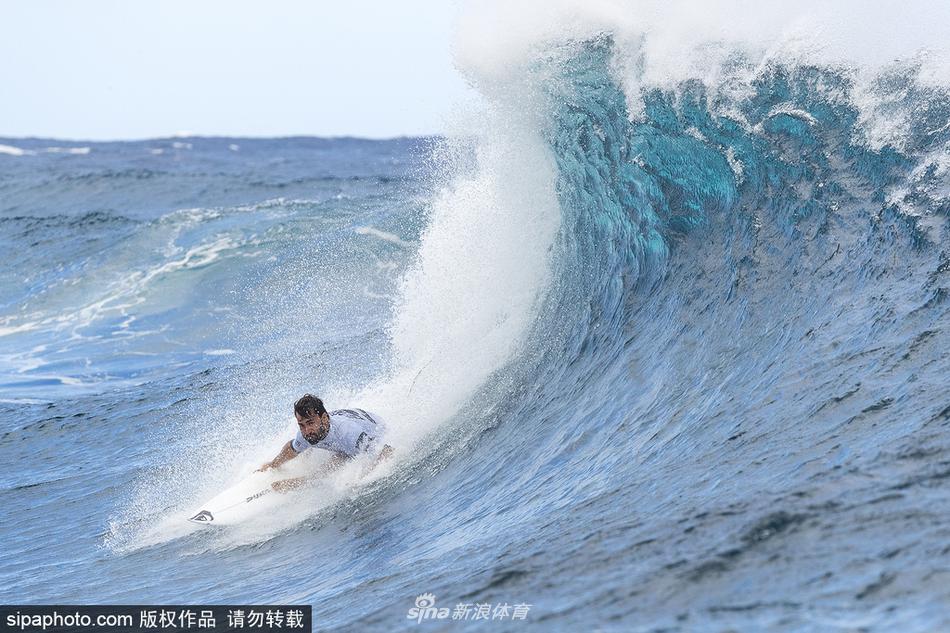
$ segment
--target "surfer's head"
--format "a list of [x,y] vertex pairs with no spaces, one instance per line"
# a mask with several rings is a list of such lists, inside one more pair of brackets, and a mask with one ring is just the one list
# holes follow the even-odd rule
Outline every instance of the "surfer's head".
[[301,433],[309,443],[314,444],[325,438],[328,429],[325,425],[329,420],[329,416],[321,399],[311,394],[306,394],[294,404],[294,411]]
[[294,412],[306,419],[315,416],[322,416],[326,411],[323,401],[318,397],[307,393],[294,403]]

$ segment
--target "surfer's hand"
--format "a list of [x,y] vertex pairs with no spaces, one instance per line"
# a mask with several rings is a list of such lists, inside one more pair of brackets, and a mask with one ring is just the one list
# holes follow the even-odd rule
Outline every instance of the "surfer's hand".
[[256,472],[263,472],[273,467],[273,466],[272,462],[268,462],[263,464],[262,464],[259,468],[254,471]]
[[383,448],[377,456],[373,463],[373,467],[390,458],[394,451],[393,447],[387,444]]

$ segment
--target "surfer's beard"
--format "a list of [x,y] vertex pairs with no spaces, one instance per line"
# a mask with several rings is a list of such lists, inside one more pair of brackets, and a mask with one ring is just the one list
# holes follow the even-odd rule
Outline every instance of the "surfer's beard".
[[311,444],[315,444],[319,442],[322,438],[320,433],[309,433],[304,435],[305,439]]

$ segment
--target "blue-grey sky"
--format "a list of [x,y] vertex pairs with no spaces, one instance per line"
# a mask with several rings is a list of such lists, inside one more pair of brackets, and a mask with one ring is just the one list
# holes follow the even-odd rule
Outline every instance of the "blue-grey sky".
[[202,135],[269,136],[304,134],[380,137],[440,133],[444,114],[469,91],[452,64],[451,45],[455,12],[452,2],[436,0],[140,0],[0,0],[0,136],[35,136],[90,140],[147,138],[186,132]]

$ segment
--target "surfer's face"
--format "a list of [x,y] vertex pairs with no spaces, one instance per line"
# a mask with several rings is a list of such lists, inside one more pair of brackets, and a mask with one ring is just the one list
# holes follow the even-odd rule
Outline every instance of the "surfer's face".
[[309,443],[314,444],[324,438],[326,433],[323,427],[329,416],[325,413],[321,416],[315,415],[305,418],[295,412],[295,416],[301,433]]

